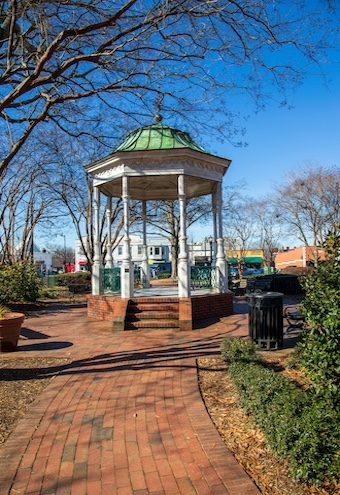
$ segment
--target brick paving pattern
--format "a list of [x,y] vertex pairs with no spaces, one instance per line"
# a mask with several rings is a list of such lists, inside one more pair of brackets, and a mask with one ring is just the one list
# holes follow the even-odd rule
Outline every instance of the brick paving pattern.
[[[217,353],[221,339],[227,335],[246,335],[246,315],[235,315],[190,332],[162,330],[121,332],[113,333],[109,322],[95,322],[87,319],[85,309],[74,309],[27,319],[23,333],[28,336],[27,340],[20,340],[20,349],[14,357],[50,356],[71,357],[72,363],[55,377],[33,404],[0,451],[0,495],[61,495],[176,495],[254,495],[260,492],[223,444],[208,415],[200,395],[197,379],[196,358]],[[3,359],[11,359],[12,355],[6,355]]]

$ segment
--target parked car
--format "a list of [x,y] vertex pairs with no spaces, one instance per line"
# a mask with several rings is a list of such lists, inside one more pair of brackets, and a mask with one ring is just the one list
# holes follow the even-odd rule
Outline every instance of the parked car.
[[243,276],[248,277],[254,276],[263,275],[264,271],[263,268],[251,268],[245,267],[243,271]]
[[238,279],[240,276],[238,268],[234,267],[230,267],[229,270],[229,277],[232,279]]

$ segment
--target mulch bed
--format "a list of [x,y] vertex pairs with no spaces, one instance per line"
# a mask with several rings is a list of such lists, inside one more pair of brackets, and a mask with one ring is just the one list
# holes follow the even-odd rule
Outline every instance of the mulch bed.
[[6,354],[3,358],[0,354],[0,445],[4,443],[17,423],[25,414],[29,406],[37,397],[64,365],[68,363],[69,359],[49,358],[16,358]]
[[[263,495],[340,495],[339,487],[327,486],[323,488],[303,485],[291,479],[288,475],[287,461],[276,459],[267,446],[264,436],[254,424],[250,417],[245,414],[240,405],[238,395],[232,381],[227,372],[227,364],[220,358],[199,358],[198,363],[199,380],[201,392],[207,409],[216,427],[228,449],[232,452],[237,460],[254,481]],[[289,378],[303,386],[301,376],[295,371],[286,370],[290,374]],[[284,356],[271,357],[269,352],[267,358],[275,364],[283,365]]]
[[87,302],[87,296],[84,294],[78,294],[74,295],[70,295],[62,297],[62,296],[55,299],[41,299],[35,302],[21,303],[11,303],[7,305],[12,311],[24,313],[26,316],[30,316],[36,312],[56,311],[57,310],[70,308],[69,309],[80,307],[85,307]]

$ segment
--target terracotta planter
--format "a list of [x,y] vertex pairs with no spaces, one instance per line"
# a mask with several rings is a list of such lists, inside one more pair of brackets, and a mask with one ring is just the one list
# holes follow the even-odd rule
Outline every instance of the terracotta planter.
[[0,352],[10,352],[16,350],[22,324],[24,320],[24,314],[20,313],[8,313],[4,318],[0,319]]

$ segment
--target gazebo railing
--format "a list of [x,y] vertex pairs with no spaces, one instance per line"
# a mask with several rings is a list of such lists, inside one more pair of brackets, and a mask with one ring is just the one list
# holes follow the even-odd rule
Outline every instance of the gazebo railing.
[[134,285],[135,287],[139,287],[141,284],[141,274],[139,266],[138,268],[134,268]]
[[101,294],[105,294],[120,293],[121,289],[121,281],[120,270],[119,266],[114,268],[101,268]]
[[206,288],[211,288],[215,287],[216,277],[216,268],[208,266],[191,266],[191,286],[193,289]]

